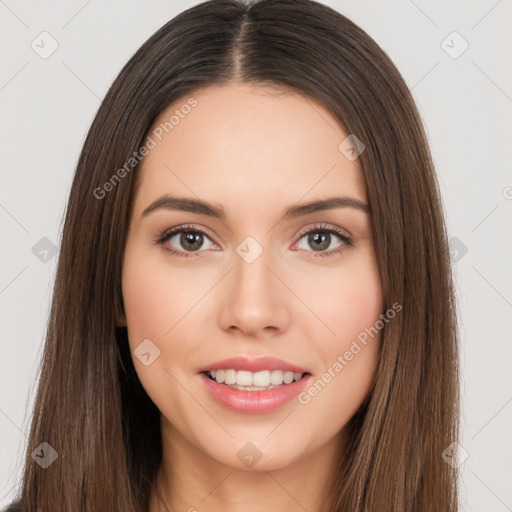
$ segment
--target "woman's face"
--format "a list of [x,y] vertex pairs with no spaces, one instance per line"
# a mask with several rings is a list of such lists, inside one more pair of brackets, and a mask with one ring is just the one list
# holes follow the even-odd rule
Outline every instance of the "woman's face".
[[[370,215],[360,205],[368,202],[357,154],[347,150],[346,134],[322,105],[289,92],[237,83],[228,86],[204,88],[175,102],[159,116],[150,133],[134,199],[124,257],[122,286],[130,347],[136,371],[145,390],[162,413],[163,442],[177,452],[184,450],[206,469],[219,464],[240,469],[271,470],[297,464],[333,448],[343,438],[347,423],[362,403],[371,386],[379,355],[380,333],[376,328],[383,306],[381,285],[371,233]],[[329,198],[348,198],[328,209],[302,206]],[[251,384],[261,386],[256,390],[234,389],[226,380],[241,387]],[[217,383],[207,376],[204,370],[216,370]],[[230,357],[241,360],[219,364]],[[164,202],[165,195],[179,200]]]

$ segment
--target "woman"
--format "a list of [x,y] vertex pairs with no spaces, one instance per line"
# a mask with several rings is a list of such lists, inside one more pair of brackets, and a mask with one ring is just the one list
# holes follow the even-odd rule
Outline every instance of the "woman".
[[446,463],[443,454],[458,439],[459,377],[455,305],[441,200],[424,129],[409,90],[389,58],[366,33],[333,9],[309,0],[215,0],[192,6],[157,31],[130,59],[110,88],[91,126],[78,163],[67,208],[47,338],[21,490],[15,511],[269,511],[456,511],[458,498],[456,465]]

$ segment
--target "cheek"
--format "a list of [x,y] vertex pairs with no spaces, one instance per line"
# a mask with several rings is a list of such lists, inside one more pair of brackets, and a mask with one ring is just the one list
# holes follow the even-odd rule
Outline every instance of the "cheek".
[[364,335],[370,327],[374,326],[383,311],[383,302],[381,281],[376,262],[372,252],[360,253],[355,257],[330,275],[323,277],[315,288],[315,303],[322,319],[330,329],[322,339],[322,352],[331,360],[333,354],[342,353],[350,347],[352,341],[357,338],[364,339]]
[[328,279],[322,280],[324,284],[322,299],[317,295],[316,302],[318,310],[322,313],[321,318],[331,330],[324,335],[314,337],[321,368],[315,378],[321,380],[316,387],[321,392],[317,404],[329,407],[336,403],[344,403],[349,414],[355,412],[364,399],[371,385],[378,361],[382,331],[381,315],[383,311],[383,302],[381,281],[376,261],[372,251],[359,253]]
[[[198,292],[182,272],[172,271],[161,261],[156,261],[152,254],[135,251],[126,253],[123,270],[122,289],[126,316],[129,344],[136,372],[145,390],[160,410],[168,413],[183,406],[183,400],[176,382],[184,382],[193,369],[193,363],[187,355],[198,347],[183,342],[190,333],[188,321],[195,312],[193,308],[198,299]],[[150,364],[146,364],[138,355],[149,352]]]
[[[340,274],[338,281],[332,282],[323,309],[323,320],[334,332],[315,338],[316,350],[321,362],[316,368],[316,372],[309,386],[299,396],[299,401],[310,413],[306,421],[327,436],[334,436],[353,416],[360,407],[371,388],[379,358],[381,335],[381,329],[376,329],[382,312],[382,294],[380,278],[374,266],[363,266],[358,270],[353,267],[350,272]],[[325,416],[327,410],[328,421]]]
[[123,281],[123,296],[126,314],[128,321],[128,328],[130,335],[130,341],[136,342],[138,338],[159,338],[171,328],[172,312],[177,304],[173,304],[176,300],[175,294],[168,293],[168,284],[156,267],[149,266],[141,260],[141,265],[130,265],[129,261],[125,266]]
[[372,253],[367,253],[350,262],[336,273],[336,278],[324,281],[325,300],[319,309],[323,314],[322,318],[333,332],[315,338],[317,352],[321,361],[310,385],[301,396],[299,402],[318,411],[329,409],[333,432],[348,421],[360,406],[369,392],[378,362],[383,323],[380,319],[383,312],[383,303],[381,282],[376,262]]
[[[164,372],[163,368],[172,368],[171,360],[188,361],[181,353],[185,350],[186,344],[178,342],[181,327],[186,325],[186,312],[193,306],[194,294],[187,298],[187,283],[180,282],[180,272],[170,272],[167,266],[155,260],[151,254],[135,250],[126,252],[123,270],[122,289],[126,316],[129,343],[136,370],[142,383],[153,399],[158,390],[168,387],[170,377]],[[145,342],[151,352],[158,355],[151,364],[147,366],[141,363],[137,356],[144,340],[150,339],[151,343]],[[182,370],[187,371],[186,365],[182,365]]]
[[352,274],[350,277],[344,280],[339,289],[338,293],[332,293],[330,297],[339,297],[336,299],[332,300],[327,311],[331,323],[337,339],[336,343],[342,345],[356,337],[375,323],[382,311],[383,305],[381,288],[378,279],[368,275],[362,275]]
[[140,249],[135,246],[127,249],[123,266],[122,290],[130,337],[130,341],[136,342],[139,338],[154,338],[167,344],[172,342],[174,336],[181,326],[179,322],[184,318],[198,300],[205,289],[204,281],[200,283],[200,276],[174,268],[170,268],[166,260],[155,248],[148,249]]

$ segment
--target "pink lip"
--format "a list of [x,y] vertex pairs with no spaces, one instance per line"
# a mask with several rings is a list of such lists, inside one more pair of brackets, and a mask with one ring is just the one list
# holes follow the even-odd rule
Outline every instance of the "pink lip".
[[229,369],[244,370],[254,372],[269,370],[276,370],[289,371],[295,373],[310,373],[308,370],[289,363],[283,360],[268,356],[255,359],[250,359],[243,357],[237,357],[226,359],[212,363],[201,368],[198,370],[201,372],[220,369]]
[[[221,405],[233,411],[249,414],[261,414],[270,412],[276,410],[287,402],[291,400],[302,391],[311,377],[311,375],[306,375],[301,379],[290,384],[286,384],[264,391],[246,391],[234,389],[226,385],[218,383],[212,380],[204,373],[199,374],[207,389],[215,400]],[[233,366],[228,366],[228,368],[233,368]]]

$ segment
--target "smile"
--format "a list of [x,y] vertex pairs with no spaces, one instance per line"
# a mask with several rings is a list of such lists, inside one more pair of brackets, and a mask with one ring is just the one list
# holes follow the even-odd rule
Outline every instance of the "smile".
[[281,370],[267,370],[256,372],[252,372],[244,370],[229,369],[209,370],[206,373],[210,378],[220,384],[224,384],[234,389],[249,391],[258,391],[275,388],[284,384],[287,385],[299,380],[304,376],[302,372],[295,373]]
[[243,386],[236,384],[230,384],[220,383],[206,372],[202,372],[198,375],[210,396],[216,403],[229,410],[234,412],[246,414],[263,414],[272,412],[284,406],[299,395],[305,388],[311,377],[309,373],[303,374],[297,381],[294,374],[294,380],[288,384],[284,383],[280,385],[271,385],[267,387]]

